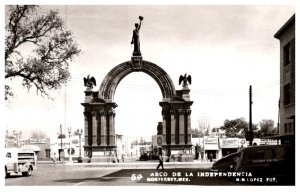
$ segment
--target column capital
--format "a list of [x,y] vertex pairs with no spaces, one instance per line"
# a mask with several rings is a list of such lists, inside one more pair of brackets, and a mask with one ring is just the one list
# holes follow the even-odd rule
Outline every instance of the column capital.
[[189,116],[191,114],[191,110],[189,109],[187,109],[186,112]]
[[115,115],[115,112],[113,110],[109,110],[107,113],[108,115],[113,116]]
[[164,116],[168,115],[168,111],[166,110],[162,110],[162,115]]
[[177,110],[172,110],[171,108],[170,113],[172,115],[174,115],[176,111]]
[[106,115],[106,111],[101,111],[99,112],[101,116],[102,116]]
[[181,109],[178,109],[178,114],[180,115],[184,115],[185,114],[185,110]]
[[98,112],[96,111],[91,111],[91,115],[93,116],[97,116]]

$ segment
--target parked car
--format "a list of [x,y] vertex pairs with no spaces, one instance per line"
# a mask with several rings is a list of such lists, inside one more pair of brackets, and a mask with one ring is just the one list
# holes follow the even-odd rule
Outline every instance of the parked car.
[[254,146],[245,148],[238,153],[240,153],[239,158],[235,166],[234,170],[241,172],[250,172],[254,175],[259,176],[268,176],[284,178],[295,178],[295,148],[291,146],[285,145],[264,145],[260,146]]
[[32,172],[37,169],[37,159],[35,153],[32,151],[19,149],[17,148],[5,148],[6,157],[5,160],[5,178],[9,177],[11,173],[17,174],[21,172],[23,176],[31,176]]
[[145,160],[149,160],[149,155],[147,153],[142,153],[144,154],[141,154],[140,158],[141,162],[143,160],[147,161]]
[[233,153],[226,156],[221,159],[220,159],[213,164],[210,170],[213,171],[220,171],[222,172],[233,171],[237,160],[238,160],[240,153],[238,152],[234,153]]

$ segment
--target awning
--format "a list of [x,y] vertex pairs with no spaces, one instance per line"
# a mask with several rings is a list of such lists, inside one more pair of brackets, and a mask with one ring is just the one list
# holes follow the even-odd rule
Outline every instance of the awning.
[[41,150],[38,146],[32,145],[25,145],[20,148],[23,150],[30,150],[36,152],[40,151]]
[[289,133],[291,134],[279,135],[275,135],[263,137],[262,139],[280,139],[291,138],[295,136],[295,134],[293,133]]
[[217,144],[215,145],[204,145],[204,150],[219,150],[219,146]]

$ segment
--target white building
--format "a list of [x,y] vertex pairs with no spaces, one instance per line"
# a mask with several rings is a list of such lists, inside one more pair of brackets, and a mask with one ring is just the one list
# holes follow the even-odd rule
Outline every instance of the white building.
[[[62,149],[63,149],[65,157],[65,160],[68,160],[69,156],[69,148],[71,148],[71,155],[72,159],[75,158],[77,159],[79,156],[79,152],[81,152],[81,157],[85,156],[84,155],[84,148],[83,150],[84,143],[84,139],[85,138],[81,137],[81,145],[79,141],[79,137],[78,135],[76,136],[71,136],[70,139],[67,137],[62,139],[58,138],[51,139],[50,143],[51,157],[54,157],[54,155],[57,159],[59,156],[59,150]],[[80,144],[81,146],[81,151],[79,148]]]

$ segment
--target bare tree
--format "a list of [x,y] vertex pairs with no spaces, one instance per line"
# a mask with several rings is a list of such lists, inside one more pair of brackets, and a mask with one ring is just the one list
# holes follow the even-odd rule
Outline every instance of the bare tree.
[[201,137],[206,136],[208,136],[210,132],[210,123],[208,119],[206,118],[202,118],[198,120],[198,126],[197,128],[199,132],[199,136]]
[[40,139],[48,138],[48,136],[44,131],[40,130],[39,130],[35,129],[37,130],[32,130],[31,133],[31,138]]
[[[68,69],[69,63],[74,57],[79,55],[80,51],[77,45],[73,40],[71,31],[65,30],[63,21],[59,16],[57,11],[51,10],[47,12],[42,12],[38,6],[30,5],[17,5],[13,6],[10,6],[6,16],[5,37],[5,79],[12,79],[18,77],[22,78],[22,85],[29,90],[34,85],[36,89],[36,92],[46,96],[50,98],[48,91],[59,89],[71,77]],[[12,89],[9,85],[5,85],[5,100],[14,95]]]

